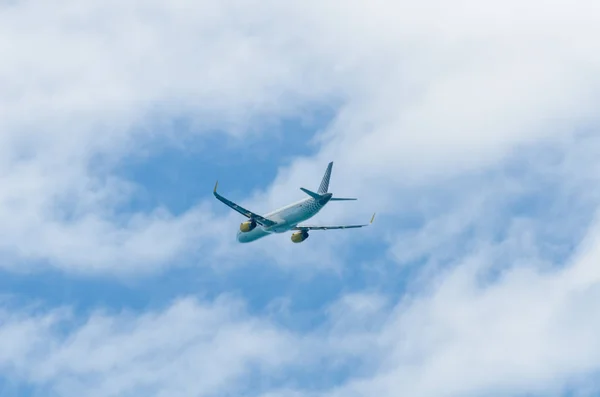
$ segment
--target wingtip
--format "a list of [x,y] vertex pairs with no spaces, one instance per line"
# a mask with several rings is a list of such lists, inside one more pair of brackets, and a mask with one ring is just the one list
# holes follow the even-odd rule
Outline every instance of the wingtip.
[[218,184],[218,180],[217,180],[214,187],[213,193],[216,193],[217,191]]
[[370,223],[371,225],[373,222],[376,214],[375,212],[372,216]]

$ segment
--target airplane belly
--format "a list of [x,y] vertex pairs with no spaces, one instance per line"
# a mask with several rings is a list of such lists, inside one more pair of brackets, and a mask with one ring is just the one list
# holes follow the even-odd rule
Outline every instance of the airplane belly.
[[248,232],[244,232],[238,231],[237,236],[237,241],[241,243],[248,243],[257,240],[270,234],[270,233],[262,229],[262,227],[256,227],[256,228]]

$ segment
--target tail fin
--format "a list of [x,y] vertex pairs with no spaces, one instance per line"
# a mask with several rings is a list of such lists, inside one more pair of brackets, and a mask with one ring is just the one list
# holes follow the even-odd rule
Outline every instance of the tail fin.
[[[307,194],[314,198],[317,198],[317,195],[323,195],[328,193],[329,184],[332,170],[333,162],[330,162],[326,170],[321,183],[319,187],[318,192],[315,196],[315,192],[310,192],[303,188],[300,188]],[[343,201],[358,200],[355,198],[340,198],[334,197],[329,200],[332,201]]]
[[319,187],[318,192],[320,194],[324,194],[328,192],[328,190],[331,174],[333,163],[334,162],[330,162],[326,170],[321,183]]

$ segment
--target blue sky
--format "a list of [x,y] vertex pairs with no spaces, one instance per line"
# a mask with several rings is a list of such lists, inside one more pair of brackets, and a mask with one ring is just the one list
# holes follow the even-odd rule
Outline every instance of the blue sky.
[[[589,396],[598,395],[600,274],[598,118],[595,99],[600,92],[597,32],[599,24],[594,2],[540,4],[511,1],[498,4],[470,1],[453,5],[437,0],[419,3],[315,1],[280,4],[267,2],[75,2],[68,0],[55,4],[16,2],[0,6],[0,47],[7,53],[0,74],[0,394],[4,396],[210,396],[241,395],[267,397],[410,396]],[[272,236],[245,246],[234,241],[241,217],[214,199],[211,192],[217,178],[222,194],[260,213],[304,197],[298,187],[317,188],[328,161],[335,161],[330,188],[335,195],[359,197],[357,202],[332,203],[312,221],[324,224],[367,221],[375,210],[379,214],[370,229],[315,232],[303,244],[292,244],[288,235]]]

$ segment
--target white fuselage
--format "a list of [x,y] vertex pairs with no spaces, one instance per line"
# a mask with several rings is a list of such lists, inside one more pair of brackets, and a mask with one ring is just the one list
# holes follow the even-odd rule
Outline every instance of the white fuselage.
[[263,217],[277,223],[269,228],[258,225],[252,230],[248,232],[242,232],[238,230],[237,237],[238,242],[242,243],[246,243],[254,241],[273,233],[283,233],[289,231],[300,223],[316,215],[327,203],[331,197],[331,194],[327,194],[323,199],[319,200],[310,197],[294,203],[267,214]]

